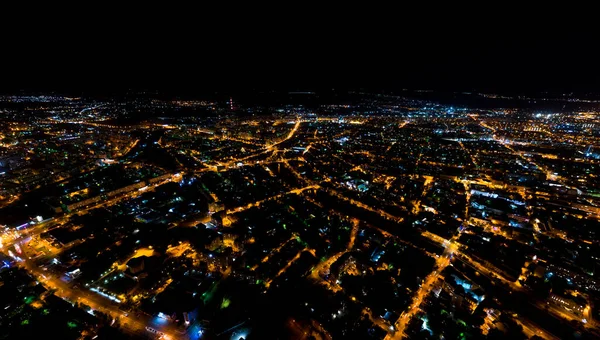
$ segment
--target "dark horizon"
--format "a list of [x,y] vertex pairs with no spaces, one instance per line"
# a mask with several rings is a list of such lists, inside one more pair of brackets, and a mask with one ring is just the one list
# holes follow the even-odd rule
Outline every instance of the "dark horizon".
[[14,39],[16,43],[6,53],[0,91],[4,93],[19,91],[53,91],[75,93],[122,93],[130,89],[150,89],[177,95],[190,95],[223,92],[241,93],[256,90],[308,90],[331,89],[399,91],[404,88],[452,91],[476,91],[508,93],[527,93],[548,91],[558,93],[588,93],[600,90],[600,73],[595,60],[588,31],[537,28],[533,21],[527,29],[514,24],[507,28],[498,26],[492,29],[472,23],[459,25],[455,23],[433,24],[426,30],[404,25],[397,26],[391,22],[357,25],[332,22],[329,28],[310,25],[296,27],[282,26],[274,29],[252,25],[233,31],[195,29],[181,30],[120,30],[116,28],[79,37],[69,37],[71,31],[55,32],[51,39]]

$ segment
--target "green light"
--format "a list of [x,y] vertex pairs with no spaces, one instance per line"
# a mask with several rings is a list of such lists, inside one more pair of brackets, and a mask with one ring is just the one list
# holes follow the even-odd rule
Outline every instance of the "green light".
[[21,323],[21,325],[28,325],[29,324],[29,320],[25,319],[27,320],[23,320]]
[[77,326],[77,324],[75,322],[69,321],[67,324],[68,327],[71,328],[76,328]]
[[223,300],[221,304],[220,308],[223,309],[227,308],[230,304],[230,300],[227,298],[223,298]]

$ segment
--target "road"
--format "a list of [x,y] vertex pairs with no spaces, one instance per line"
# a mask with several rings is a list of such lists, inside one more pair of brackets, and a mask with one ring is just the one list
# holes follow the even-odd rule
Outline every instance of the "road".
[[314,255],[315,255],[315,251],[306,247],[305,248],[301,250],[291,259],[288,262],[283,268],[281,268],[278,272],[273,278],[269,279],[265,282],[265,288],[269,288],[272,281],[284,273],[294,262],[300,258],[303,252],[308,252]]
[[331,283],[321,279],[322,275],[328,272],[330,267],[334,263],[342,256],[348,252],[351,251],[354,246],[359,224],[360,224],[358,219],[353,219],[352,221],[353,225],[351,230],[349,243],[344,251],[337,253],[325,260],[316,265],[311,272],[310,276],[312,279],[319,280],[323,283],[327,285],[331,290],[335,291],[339,291],[342,289],[339,285]]
[[[280,244],[277,248],[275,248],[267,255],[262,259],[260,263],[264,263],[268,261],[270,257],[280,252],[283,247],[293,240],[297,239],[297,234],[292,234],[292,236],[288,239]],[[250,270],[254,271],[258,268],[259,264],[255,264]]]
[[[302,122],[299,118],[295,123],[294,127],[290,131],[286,137],[273,144],[269,145],[265,145],[261,151],[252,154],[241,158],[230,160],[224,163],[220,163],[218,164],[227,168],[234,167],[239,163],[243,163],[247,160],[270,152],[277,152],[277,146],[291,139],[295,134]],[[223,137],[226,139],[229,137]],[[246,140],[245,143],[249,143]]]
[[88,306],[93,310],[101,312],[111,316],[114,319],[118,319],[122,328],[132,333],[142,333],[146,332],[146,327],[151,326],[161,331],[167,335],[166,339],[185,339],[184,335],[179,332],[176,327],[167,323],[159,326],[152,322],[152,318],[148,315],[140,314],[136,316],[126,314],[118,308],[118,303],[114,302],[103,296],[90,291],[86,289],[76,289],[72,287],[67,283],[38,267],[33,261],[25,260],[17,264],[33,275],[47,290],[53,290],[56,296],[73,303],[79,302]]
[[182,173],[176,173],[163,181],[149,185],[143,190],[136,189],[119,196],[116,196],[107,200],[98,202],[97,204],[91,205],[74,211],[68,212],[60,216],[41,223],[30,225],[20,230],[8,230],[0,234],[0,249],[7,249],[15,244],[20,242],[28,237],[38,235],[51,230],[52,227],[65,224],[74,214],[79,214],[86,213],[91,210],[99,208],[113,205],[127,199],[138,197],[144,192],[151,191],[160,186],[169,182],[176,181],[180,181],[182,178]]
[[[521,286],[518,282],[509,281],[504,276],[504,274],[496,268],[491,269],[483,265],[468,255],[461,251],[462,245],[456,242],[451,242],[454,247],[453,253],[456,255],[454,258],[468,265],[479,273],[483,275],[493,282],[502,282],[511,290],[517,292],[526,292],[525,288]],[[528,302],[539,309],[547,312],[561,319],[569,321],[574,320],[581,321],[581,317],[568,312],[551,304],[548,305],[542,301],[534,300]],[[519,319],[523,326],[526,332],[542,336],[548,339],[556,339],[555,336],[538,325],[527,319],[522,316]],[[432,241],[444,243],[449,242],[434,234],[428,233],[423,235],[429,237]],[[592,322],[585,325],[591,331],[596,331]],[[499,273],[492,269],[498,270]]]
[[444,243],[445,247],[445,251],[440,257],[436,259],[436,263],[435,270],[430,273],[422,282],[420,287],[413,296],[412,302],[408,309],[402,313],[388,334],[384,339],[388,340],[402,339],[405,335],[405,330],[408,325],[416,313],[420,310],[420,306],[424,300],[430,293],[434,287],[437,280],[441,278],[440,274],[451,262],[452,257],[457,248],[454,242],[458,235],[455,235],[451,240]]
[[275,200],[283,197],[287,195],[294,194],[298,195],[307,190],[315,190],[321,188],[317,185],[311,185],[309,186],[290,190],[290,191],[286,192],[261,200],[242,206],[227,210],[227,214],[232,214],[244,211],[250,209],[254,207],[258,207],[263,204],[267,202]]
[[523,327],[523,333],[529,338],[530,338],[536,335],[544,339],[551,340],[560,340],[560,338],[555,336],[552,334],[540,328],[536,325],[529,321],[529,319],[516,317],[512,319],[517,323]]
[[[109,315],[114,319],[118,319],[123,329],[127,332],[134,334],[150,334],[145,327],[151,327],[163,333],[162,339],[187,339],[187,335],[169,322],[156,323],[156,318],[144,314],[128,315],[118,308],[119,304],[104,296],[84,288],[80,289],[73,288],[66,282],[36,265],[35,261],[29,259],[26,248],[22,247],[24,257],[17,261],[17,265],[28,272],[48,290],[54,290],[56,296],[73,303],[80,302],[95,310]],[[71,212],[59,217],[37,224],[16,232],[13,230],[5,232],[1,235],[2,245],[1,250],[10,256],[9,252],[14,245],[22,242],[28,238],[35,236],[50,230],[55,226],[64,224],[75,212]],[[114,204],[128,198],[136,197],[142,193],[138,189],[126,194],[77,211],[76,213],[83,213],[96,208]],[[182,179],[181,174],[175,174],[164,181],[148,186],[147,190],[152,190],[157,187],[168,182]]]
[[376,209],[354,199],[346,197],[337,191],[333,189],[325,189],[325,191],[334,196],[340,199],[348,202],[360,208],[379,214],[384,217],[390,220],[394,221],[401,224],[404,220],[402,217],[398,217],[394,215],[388,213],[381,209]]

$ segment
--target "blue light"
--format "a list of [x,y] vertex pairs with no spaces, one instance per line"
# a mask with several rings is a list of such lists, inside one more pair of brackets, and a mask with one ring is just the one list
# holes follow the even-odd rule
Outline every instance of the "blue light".
[[155,325],[163,325],[168,323],[168,320],[159,316],[157,316],[153,318],[152,321]]

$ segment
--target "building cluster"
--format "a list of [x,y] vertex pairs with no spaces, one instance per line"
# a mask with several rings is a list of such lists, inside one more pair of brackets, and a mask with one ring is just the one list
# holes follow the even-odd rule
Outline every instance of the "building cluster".
[[[34,338],[39,329],[56,327],[64,339],[104,337],[182,339],[358,338],[363,339],[425,338],[429,339],[542,338],[598,338],[600,287],[596,269],[600,264],[600,170],[600,113],[586,106],[595,103],[568,101],[579,109],[550,111],[521,108],[474,109],[385,94],[348,93],[335,102],[316,103],[315,93],[294,92],[270,103],[245,103],[229,97],[210,101],[158,99],[147,93],[130,93],[128,99],[103,101],[55,96],[0,96],[0,296],[0,327],[11,337]],[[487,100],[518,99],[474,94]]]

